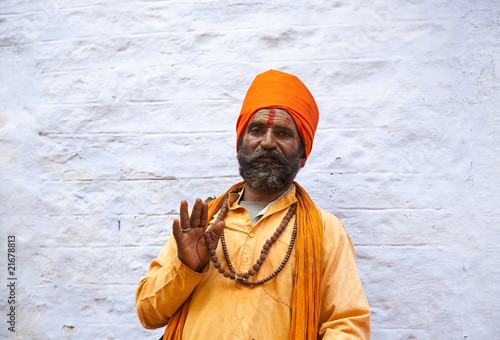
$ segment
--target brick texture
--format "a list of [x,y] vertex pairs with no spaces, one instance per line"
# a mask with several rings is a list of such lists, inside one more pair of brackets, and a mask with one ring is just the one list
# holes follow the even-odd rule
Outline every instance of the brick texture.
[[[235,149],[235,122],[248,86],[256,74],[272,68],[295,74],[304,81],[319,102],[320,122],[311,156],[298,178],[317,204],[340,217],[355,243],[359,271],[372,309],[372,338],[376,340],[422,339],[489,340],[500,335],[500,118],[500,4],[497,0],[421,1],[338,1],[322,0],[300,1],[117,1],[1,0],[0,11],[0,250],[5,265],[7,235],[16,235],[16,333],[7,330],[7,298],[0,299],[0,337],[8,339],[157,339],[163,332],[143,330],[135,314],[134,292],[150,263],[170,235],[172,221],[178,214],[179,200],[218,195],[239,179]],[[7,265],[0,270],[2,298],[7,292]]]

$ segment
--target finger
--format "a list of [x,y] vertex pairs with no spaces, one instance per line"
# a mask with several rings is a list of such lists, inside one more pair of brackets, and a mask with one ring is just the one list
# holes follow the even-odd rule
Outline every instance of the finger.
[[172,231],[174,238],[177,243],[179,243],[183,237],[183,233],[180,229],[179,219],[174,219],[172,227]]
[[182,229],[188,229],[190,226],[190,222],[188,210],[188,205],[186,201],[184,200],[182,200],[180,206],[180,225]]
[[208,204],[205,202],[203,202],[202,205],[201,213],[200,224],[199,226],[205,229],[207,225],[208,219]]
[[200,220],[202,208],[202,203],[201,199],[197,198],[195,201],[191,214],[191,227],[193,228],[197,228],[200,224]]

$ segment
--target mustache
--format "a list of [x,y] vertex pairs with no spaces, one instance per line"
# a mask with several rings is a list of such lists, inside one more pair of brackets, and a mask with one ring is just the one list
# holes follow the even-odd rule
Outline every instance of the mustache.
[[288,162],[287,158],[285,157],[283,153],[282,153],[276,149],[269,149],[259,148],[249,155],[248,154],[247,159],[249,162],[253,162],[261,158],[271,158],[275,159],[278,163],[283,164],[287,164]]

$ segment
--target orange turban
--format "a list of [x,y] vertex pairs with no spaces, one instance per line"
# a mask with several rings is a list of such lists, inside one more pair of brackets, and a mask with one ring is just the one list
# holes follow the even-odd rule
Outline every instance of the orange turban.
[[285,110],[292,116],[300,134],[305,139],[305,152],[307,158],[311,151],[315,132],[318,124],[319,114],[316,103],[312,95],[304,84],[295,76],[283,72],[270,70],[257,76],[251,85],[246,96],[236,125],[237,135],[237,145],[246,128],[248,121],[256,111],[266,108],[279,108]]

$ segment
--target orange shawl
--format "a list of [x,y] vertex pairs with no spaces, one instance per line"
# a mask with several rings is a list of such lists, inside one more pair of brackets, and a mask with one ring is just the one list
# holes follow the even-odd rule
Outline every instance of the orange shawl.
[[[317,339],[321,305],[322,264],[323,252],[323,231],[320,213],[304,189],[294,182],[296,188],[297,208],[296,212],[297,226],[297,233],[295,247],[296,264],[295,273],[295,281],[292,300],[292,319],[290,335],[291,340]],[[191,297],[190,296],[170,319],[166,328],[163,340],[181,340],[183,328],[188,312]],[[224,199],[231,190],[243,187],[245,182],[240,182],[232,187],[223,195],[209,202],[208,220],[210,221],[220,208]]]

